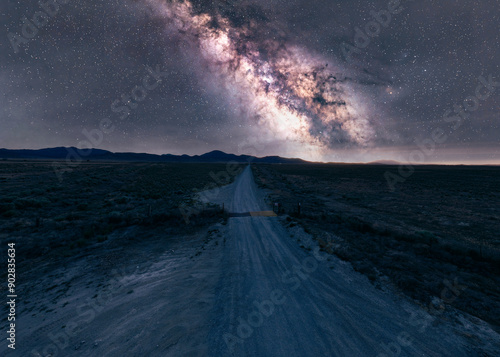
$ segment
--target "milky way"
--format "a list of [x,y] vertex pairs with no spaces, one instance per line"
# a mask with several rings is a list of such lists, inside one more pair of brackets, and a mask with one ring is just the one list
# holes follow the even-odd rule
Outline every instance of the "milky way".
[[288,45],[283,33],[269,26],[264,13],[257,8],[250,6],[227,10],[210,8],[205,9],[188,1],[171,1],[149,0],[152,11],[162,18],[169,32],[177,32],[197,50],[212,79],[234,104],[238,105],[243,117],[237,120],[251,120],[259,128],[258,132],[268,132],[268,140],[287,140],[300,145],[304,149],[309,149],[309,156],[317,156],[338,144],[366,146],[375,133],[357,94],[352,87],[352,81],[317,55],[295,45]]

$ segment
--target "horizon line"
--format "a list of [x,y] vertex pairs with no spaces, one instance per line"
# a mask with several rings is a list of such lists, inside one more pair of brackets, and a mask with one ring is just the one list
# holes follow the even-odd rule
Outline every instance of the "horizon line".
[[[201,156],[214,152],[220,152],[227,155],[233,155],[238,157],[245,156],[260,158],[277,157],[285,159],[298,159],[307,163],[320,164],[352,164],[377,165],[396,166],[400,165],[423,166],[500,166],[500,162],[496,163],[486,162],[482,161],[478,162],[447,162],[439,161],[420,163],[404,162],[391,159],[381,159],[369,161],[313,161],[297,157],[287,157],[275,154],[275,155],[256,156],[248,154],[239,154],[229,153],[219,149],[214,149],[205,153],[189,155],[190,154],[178,154],[166,153],[160,154],[147,152],[125,151],[112,151],[107,149],[95,148],[89,148],[92,150],[106,151],[112,154],[143,154],[161,157],[166,155],[179,156],[186,156],[190,157]],[[18,149],[0,148],[0,150],[16,151],[17,150],[38,151],[42,150],[63,148],[64,149],[70,149],[83,150],[73,146],[56,146],[54,147],[45,147],[37,149],[25,149],[27,148]],[[12,158],[9,160],[46,160],[43,158]],[[50,159],[53,160],[65,160],[63,159]]]

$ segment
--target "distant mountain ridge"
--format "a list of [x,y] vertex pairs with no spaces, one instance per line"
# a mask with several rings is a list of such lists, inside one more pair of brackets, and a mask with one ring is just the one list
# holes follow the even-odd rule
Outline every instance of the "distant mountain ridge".
[[377,160],[379,161],[368,162],[367,165],[401,165],[401,163],[397,161],[391,160]]
[[[246,163],[244,162],[265,163],[291,163],[293,164],[309,162],[298,158],[285,158],[277,156],[269,156],[260,158],[248,155],[240,155],[230,154],[217,150],[212,151],[204,154],[191,156],[187,155],[180,155],[166,154],[160,155],[144,153],[114,153],[106,150],[96,149],[92,149],[89,155],[85,156],[81,155],[81,159],[95,161],[141,161],[154,162],[177,163],[205,163],[230,162]],[[78,152],[78,149],[74,147],[55,147],[35,150],[27,149],[14,150],[8,149],[0,149],[0,159],[44,159],[63,160],[67,158],[70,153]]]

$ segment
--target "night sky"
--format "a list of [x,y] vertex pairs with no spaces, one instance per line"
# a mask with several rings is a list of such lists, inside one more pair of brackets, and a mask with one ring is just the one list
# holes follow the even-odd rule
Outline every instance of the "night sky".
[[500,2],[496,0],[381,0],[251,0],[247,1],[79,0],[41,1],[22,1],[2,0],[0,23],[0,147],[13,149],[64,146],[92,146],[113,151],[185,154],[200,154],[216,149],[237,154],[275,155],[325,161],[368,162],[378,160],[448,163],[500,163],[500,30]]

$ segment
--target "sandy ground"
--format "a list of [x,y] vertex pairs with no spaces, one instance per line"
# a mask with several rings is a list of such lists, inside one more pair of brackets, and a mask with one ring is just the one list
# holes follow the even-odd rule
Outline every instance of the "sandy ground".
[[[114,237],[115,244],[100,255],[75,258],[72,262],[44,273],[44,267],[31,267],[39,276],[36,283],[24,284],[22,293],[26,302],[21,305],[18,323],[17,351],[7,351],[5,344],[0,347],[0,356],[284,356],[496,356],[500,355],[500,337],[480,320],[468,318],[450,309],[438,318],[433,318],[412,302],[385,289],[377,289],[363,276],[353,271],[349,264],[315,249],[316,243],[298,227],[286,230],[278,217],[233,217],[224,225],[216,225],[201,233],[187,237],[169,237],[160,231],[155,233],[158,239],[143,246],[139,243],[135,249],[123,249],[119,243],[123,236]],[[264,201],[264,193],[256,188],[250,168],[246,168],[234,183],[220,189],[209,200],[215,203],[222,203],[233,212],[269,210]],[[122,235],[142,235],[138,227],[133,227]]]
[[214,302],[216,285],[220,276],[221,249],[216,249],[218,244],[223,244],[222,225],[218,225],[196,235],[184,237],[169,237],[160,231],[155,232],[159,239],[144,246],[139,242],[135,247],[124,249],[119,242],[131,235],[140,235],[139,227],[134,227],[115,239],[116,243],[114,248],[109,247],[96,255],[76,259],[65,266],[45,272],[43,267],[34,267],[40,277],[35,283],[22,285],[19,294],[24,302],[19,308],[18,330],[16,351],[8,350],[4,343],[0,350],[0,356],[207,356],[207,340],[210,312]]

